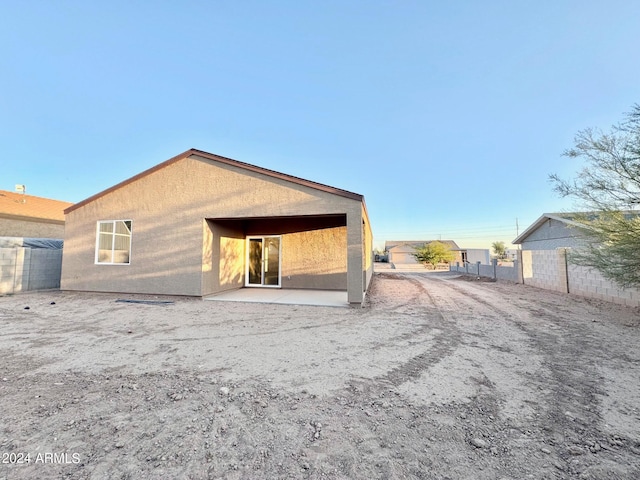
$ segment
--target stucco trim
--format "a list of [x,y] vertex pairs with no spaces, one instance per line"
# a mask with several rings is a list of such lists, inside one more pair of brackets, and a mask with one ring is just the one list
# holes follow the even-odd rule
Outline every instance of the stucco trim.
[[236,160],[192,148],[182,153],[113,186],[73,205],[64,210],[65,215],[112,192],[121,188],[157,171],[184,159],[193,156],[202,158],[271,177],[276,178],[336,195],[359,201],[364,203],[364,197],[359,194],[323,184],[267,169]]

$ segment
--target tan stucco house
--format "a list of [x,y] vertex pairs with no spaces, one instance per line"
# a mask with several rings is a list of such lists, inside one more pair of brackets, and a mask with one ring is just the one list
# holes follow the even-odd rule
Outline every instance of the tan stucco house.
[[247,287],[345,290],[350,303],[361,304],[373,273],[371,228],[363,196],[358,194],[284,174],[202,151],[191,149],[179,155],[66,209],[66,226],[61,289],[70,290],[128,293],[206,296],[229,290]]
[[73,204],[67,202],[14,192],[0,190],[0,237],[17,237],[62,239],[64,235],[64,210]]
[[[388,262],[397,265],[418,265],[419,263],[414,255],[417,249],[436,240],[426,240],[420,241],[411,240],[407,241],[385,241],[385,251],[388,255]],[[456,255],[456,261],[461,261],[460,249],[456,242],[449,240],[437,240],[440,242],[448,246]]]

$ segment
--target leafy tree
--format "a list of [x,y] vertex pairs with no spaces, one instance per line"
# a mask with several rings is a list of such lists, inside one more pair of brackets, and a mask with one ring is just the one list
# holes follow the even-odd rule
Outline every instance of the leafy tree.
[[437,263],[447,263],[453,261],[455,258],[455,253],[451,251],[450,246],[438,241],[431,241],[433,242],[426,243],[421,247],[416,249],[416,253],[413,254],[418,261],[425,264],[431,264],[435,270]]
[[502,241],[497,241],[492,243],[492,248],[494,252],[495,255],[500,259],[502,259],[506,257],[506,246],[504,242]]
[[587,212],[572,218],[587,226],[585,246],[572,252],[570,257],[574,263],[594,267],[606,277],[625,287],[640,286],[640,218],[635,210],[640,204],[640,105],[636,104],[621,123],[614,125],[608,133],[595,129],[587,129],[576,134],[574,147],[563,153],[566,157],[583,159],[587,164],[578,173],[575,179],[569,181],[561,179],[555,174],[550,176],[554,189],[561,197],[574,197]]

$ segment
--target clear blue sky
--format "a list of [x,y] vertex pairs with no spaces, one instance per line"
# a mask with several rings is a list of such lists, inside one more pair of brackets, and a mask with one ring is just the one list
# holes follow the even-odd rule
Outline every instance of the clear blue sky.
[[365,195],[377,246],[390,239],[454,239],[461,247],[489,247],[492,241],[515,239],[516,217],[521,231],[544,212],[568,210],[574,206],[554,194],[546,177],[553,172],[570,178],[582,164],[561,156],[579,130],[589,127],[609,128],[640,99],[640,3],[636,1],[426,1],[327,0],[319,1],[0,1],[0,189],[13,190],[15,184],[26,184],[29,194],[77,202],[192,147],[352,191]]

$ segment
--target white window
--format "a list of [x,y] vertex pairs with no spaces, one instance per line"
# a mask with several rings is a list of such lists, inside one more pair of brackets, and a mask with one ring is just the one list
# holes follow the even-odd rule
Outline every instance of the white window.
[[131,250],[132,220],[114,220],[112,221],[99,221],[97,225],[97,235],[95,260],[96,264],[117,264],[126,265],[130,264]]

